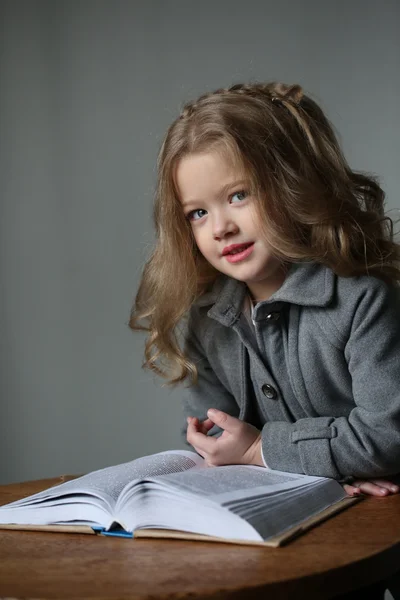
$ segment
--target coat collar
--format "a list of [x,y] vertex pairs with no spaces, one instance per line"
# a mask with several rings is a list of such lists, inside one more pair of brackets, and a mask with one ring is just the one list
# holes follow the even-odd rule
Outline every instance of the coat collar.
[[[332,301],[336,277],[332,270],[325,266],[316,263],[298,262],[292,264],[282,285],[268,300],[262,302],[257,305],[256,314],[260,309],[262,313],[271,309],[270,305],[280,302],[285,302],[305,306],[326,306]],[[217,279],[211,291],[204,295],[195,303],[199,306],[212,306],[208,312],[208,316],[227,326],[231,326],[240,316],[244,299],[247,292],[247,287],[244,283],[221,274]]]

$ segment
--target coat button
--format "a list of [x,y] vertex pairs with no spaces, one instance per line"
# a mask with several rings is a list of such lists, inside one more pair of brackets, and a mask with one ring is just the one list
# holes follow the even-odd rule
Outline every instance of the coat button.
[[272,312],[266,316],[266,320],[269,321],[278,321],[280,317],[280,313],[278,312]]
[[275,389],[275,388],[270,385],[266,384],[263,384],[262,388],[261,388],[263,393],[267,398],[272,399],[276,399],[278,395],[276,390]]

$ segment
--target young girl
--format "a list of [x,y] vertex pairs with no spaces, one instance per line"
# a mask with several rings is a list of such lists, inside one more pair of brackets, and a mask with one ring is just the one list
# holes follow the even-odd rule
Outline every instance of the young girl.
[[201,96],[197,101],[188,103],[168,130],[159,154],[155,215],[157,242],[153,253],[145,267],[130,321],[130,328],[148,330],[145,366],[168,379],[170,385],[189,380],[184,403],[187,442],[212,465],[253,464],[280,470],[334,478],[346,483],[347,492],[386,495],[400,489],[385,478],[400,472],[400,246],[394,242],[392,222],[383,212],[384,193],[374,178],[351,170],[341,151],[332,127],[319,106],[297,85],[275,83],[238,85]]

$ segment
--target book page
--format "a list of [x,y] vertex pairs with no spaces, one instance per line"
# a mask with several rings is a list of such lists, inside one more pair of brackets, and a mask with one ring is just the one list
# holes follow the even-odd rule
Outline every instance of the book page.
[[[114,505],[120,493],[127,484],[138,479],[188,470],[203,465],[205,461],[194,452],[178,450],[174,451],[168,451],[142,457],[132,461],[94,471],[76,479],[58,485],[18,501],[5,505],[10,507],[24,506],[41,503],[46,500],[60,498],[68,495],[71,502],[74,495],[83,493],[107,500],[110,505]],[[2,509],[7,507],[0,507],[0,514]]]
[[231,511],[245,519],[260,534],[263,539],[282,533],[288,529],[298,525],[307,519],[316,515],[346,497],[346,493],[340,484],[334,480],[330,480],[328,485],[317,485],[312,488],[306,487],[300,488],[297,495],[290,495],[290,491],[284,492],[275,501],[262,504],[249,510],[246,506],[228,507]]
[[253,497],[259,495],[274,494],[280,491],[314,484],[319,481],[329,481],[322,478],[271,470],[261,467],[246,465],[225,465],[227,466],[209,467],[203,469],[152,478],[155,483],[160,483],[166,487],[172,487],[200,496],[205,496],[219,504],[227,505],[231,502],[245,498]]
[[141,485],[142,495],[138,497],[135,506],[135,516],[129,514],[129,505],[121,507],[120,518],[134,529],[148,527],[158,529],[166,528],[235,539],[264,540],[279,534],[301,523],[307,518],[317,514],[347,495],[339,483],[331,479],[271,470],[249,465],[229,465],[227,466],[211,467],[147,479]]

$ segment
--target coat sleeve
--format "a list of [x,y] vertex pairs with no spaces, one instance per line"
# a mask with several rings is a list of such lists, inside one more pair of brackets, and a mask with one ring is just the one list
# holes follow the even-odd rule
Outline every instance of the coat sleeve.
[[[186,436],[187,426],[186,419],[189,416],[193,416],[203,420],[207,418],[207,412],[209,408],[216,408],[229,414],[234,417],[238,417],[240,411],[239,406],[234,397],[226,388],[219,379],[209,362],[189,319],[189,324],[185,338],[184,349],[186,357],[195,364],[198,372],[198,382],[194,385],[188,386],[184,388],[182,404],[184,421],[181,430],[182,437],[186,444]],[[214,426],[207,435],[219,436],[222,432],[219,427]]]
[[352,381],[352,390],[355,406],[347,417],[342,416],[303,418],[292,424],[283,422],[268,422],[263,426],[262,441],[264,457],[270,467],[281,470],[342,479],[353,476],[359,478],[384,477],[400,472],[400,313],[399,290],[376,280],[358,297],[344,350],[344,354]]

